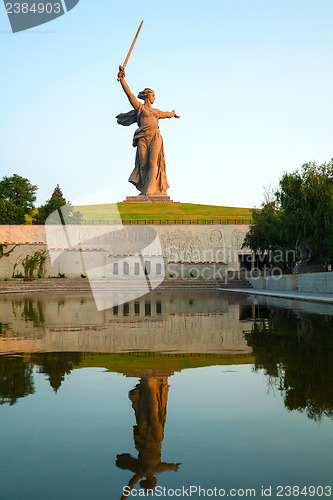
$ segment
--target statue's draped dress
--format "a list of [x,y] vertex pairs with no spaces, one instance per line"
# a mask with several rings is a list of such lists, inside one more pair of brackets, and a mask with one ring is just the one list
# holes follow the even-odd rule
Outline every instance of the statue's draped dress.
[[[137,148],[135,162],[135,166],[129,178],[129,182],[135,185],[142,195],[166,195],[166,191],[169,187],[167,180],[165,165],[165,157],[162,137],[160,133],[159,126],[160,111],[156,109],[147,107],[140,103],[137,109],[126,113],[120,114],[116,117],[119,124],[126,126],[136,123],[140,126],[134,133],[133,142],[133,146]],[[153,118],[153,124],[148,126],[143,126],[143,118],[148,115]]]

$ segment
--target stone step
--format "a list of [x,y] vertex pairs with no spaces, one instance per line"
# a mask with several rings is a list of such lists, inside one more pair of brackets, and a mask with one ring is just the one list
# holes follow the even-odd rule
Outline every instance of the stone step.
[[175,202],[167,195],[157,195],[149,196],[139,195],[137,196],[127,196],[125,200],[121,203],[165,203],[174,204],[174,203],[178,204],[181,202]]
[[[124,291],[137,289],[138,290],[142,289],[142,285],[136,281],[114,280],[98,280],[94,283],[90,284],[89,279],[69,279],[56,278],[52,279],[39,279],[30,281],[26,281],[22,279],[0,280],[0,291],[5,292],[5,291],[46,290],[53,290],[57,291],[68,290],[90,290],[92,285],[95,288],[119,290],[124,290]],[[190,279],[165,279],[158,287],[158,291],[167,290],[171,290],[180,288],[203,289],[217,289],[246,288],[252,288],[248,281],[244,280],[230,280],[226,282],[218,280]]]

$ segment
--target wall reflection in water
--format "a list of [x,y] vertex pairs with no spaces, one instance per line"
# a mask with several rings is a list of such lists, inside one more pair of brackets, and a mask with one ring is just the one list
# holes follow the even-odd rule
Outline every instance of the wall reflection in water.
[[77,351],[107,353],[138,351],[201,353],[250,353],[251,349],[245,344],[243,334],[244,324],[239,322],[240,306],[237,301],[228,301],[217,292],[210,292],[203,294],[191,291],[187,294],[181,293],[152,293],[131,302],[116,306],[105,311],[98,312],[91,294],[85,293],[51,294],[18,294],[0,297],[0,321],[3,325],[3,334],[0,338],[0,353]]

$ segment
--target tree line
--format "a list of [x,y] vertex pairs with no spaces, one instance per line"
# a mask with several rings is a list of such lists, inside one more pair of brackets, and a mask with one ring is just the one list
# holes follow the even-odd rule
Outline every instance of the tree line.
[[243,247],[249,247],[253,252],[261,257],[261,261],[271,267],[277,267],[284,271],[295,269],[301,272],[307,268],[311,270],[327,270],[329,265],[333,264],[333,160],[319,165],[313,161],[302,165],[301,169],[289,174],[285,172],[280,181],[278,190],[272,194],[266,191],[266,198],[260,209],[252,209],[252,223],[243,243]]
[[37,187],[30,182],[27,178],[22,177],[15,173],[14,175],[9,177],[5,176],[0,182],[0,224],[25,224],[30,221],[34,224],[43,224],[47,221],[49,223],[54,223],[79,224],[82,220],[82,214],[74,209],[70,202],[67,202],[58,184],[55,188],[51,197],[41,206],[37,208],[35,207]]

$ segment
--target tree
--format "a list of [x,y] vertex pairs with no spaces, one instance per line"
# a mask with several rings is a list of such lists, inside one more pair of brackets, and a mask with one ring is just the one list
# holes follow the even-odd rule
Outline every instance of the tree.
[[61,190],[59,186],[59,184],[57,184],[56,188],[55,188],[53,193],[51,199],[55,201],[55,200],[59,200],[60,204],[61,203],[60,207],[61,206],[65,204],[66,204],[66,199],[65,199]]
[[333,261],[333,159],[328,163],[318,165],[314,162],[307,163],[293,173],[289,174],[285,173],[280,181],[275,200],[264,203],[261,210],[252,210],[253,221],[245,238],[243,246],[247,246],[257,253],[265,254],[279,254],[280,261],[285,265],[290,266],[297,261],[306,265],[315,264],[326,266]]
[[9,177],[5,176],[0,183],[0,199],[10,200],[18,207],[20,207],[24,209],[26,213],[34,207],[34,203],[36,200],[36,195],[37,187],[31,184],[29,180],[18,175],[14,174],[13,176]]
[[252,209],[252,223],[249,231],[244,238],[243,247],[248,247],[252,249],[254,253],[260,256],[260,260],[266,264],[281,268],[290,268],[294,263],[294,252],[289,251],[293,246],[292,241],[286,237],[283,226],[282,212],[279,208],[276,200],[274,201],[267,201],[262,204],[262,209]]
[[8,200],[0,197],[0,224],[25,224],[25,210],[21,207],[16,206],[12,200]]
[[48,224],[55,224],[59,223],[59,217],[62,224],[80,224],[83,215],[79,212],[74,210],[73,206],[69,202],[67,203],[59,186],[58,183],[51,197],[46,203],[39,208],[33,219],[33,224],[43,224],[47,221]]
[[34,203],[36,199],[36,195],[37,187],[31,184],[29,180],[14,173],[14,175],[10,177],[4,177],[0,182],[0,224],[25,224],[25,215],[30,212],[30,210],[34,208]]
[[283,215],[283,226],[287,238],[292,239],[301,261],[305,260],[309,263],[319,262],[326,265],[333,262],[333,159],[329,162],[318,165],[313,161],[302,166],[301,171],[297,171],[291,174],[284,174],[280,182],[280,189],[277,194],[278,199]]

